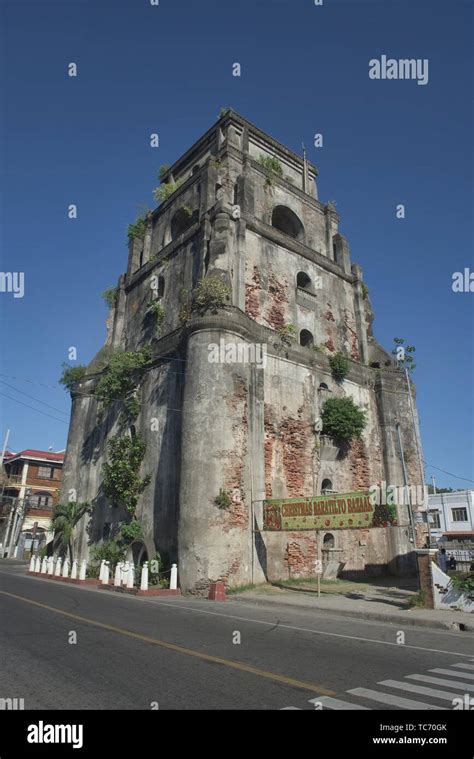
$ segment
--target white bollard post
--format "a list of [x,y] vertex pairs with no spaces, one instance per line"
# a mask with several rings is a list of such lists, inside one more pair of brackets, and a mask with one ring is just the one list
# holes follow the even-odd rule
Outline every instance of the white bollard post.
[[130,561],[123,561],[121,565],[120,574],[120,584],[122,585],[126,585],[127,583],[128,573],[128,569],[130,565]]
[[177,564],[172,564],[171,572],[170,577],[170,589],[173,590],[177,589]]
[[77,579],[77,569],[78,567],[77,560],[74,559],[72,564],[71,573],[71,579]]
[[148,589],[148,562],[144,562],[141,573],[141,579],[140,590],[145,591],[149,590]]
[[87,564],[85,559],[81,561],[79,577],[80,580],[85,580],[86,578],[86,568]]
[[109,584],[109,562],[105,560],[104,565],[102,579],[102,584],[107,585]]
[[32,555],[30,561],[29,568],[29,572],[34,572],[35,570],[36,563],[35,561],[35,557],[36,556]]
[[129,589],[133,589],[134,587],[134,566],[133,561],[130,561],[129,563],[127,577],[127,588]]
[[122,566],[120,561],[116,565],[114,579],[114,586],[118,588],[121,584],[121,568]]
[[64,561],[62,573],[62,577],[64,578],[68,578],[69,574],[69,559],[66,557]]
[[105,560],[102,560],[100,565],[99,578],[99,582],[102,583],[104,574],[105,562],[106,564]]
[[35,571],[35,572],[40,573],[41,569],[41,560],[39,556],[36,556]]
[[53,575],[54,571],[54,557],[52,556],[51,555],[48,559],[48,575]]
[[47,574],[47,559],[45,556],[42,560],[41,565],[41,570],[40,570],[42,574]]
[[59,577],[61,576],[61,569],[62,561],[61,557],[58,557],[56,564],[56,566],[54,576]]

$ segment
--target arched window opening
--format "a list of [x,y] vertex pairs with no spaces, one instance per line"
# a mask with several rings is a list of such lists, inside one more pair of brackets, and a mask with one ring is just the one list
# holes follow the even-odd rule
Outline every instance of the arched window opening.
[[324,536],[323,541],[323,549],[330,549],[335,547],[335,542],[334,535],[330,533],[326,533]]
[[328,386],[325,382],[320,383],[318,390],[329,390]]
[[158,278],[157,297],[161,299],[164,295],[165,287],[165,280],[164,278],[161,274]]
[[330,494],[334,493],[332,481],[330,479],[326,478],[322,481],[321,490],[322,495]]
[[300,345],[304,347],[310,347],[314,345],[314,340],[313,336],[311,332],[305,329],[300,332]]
[[295,239],[303,240],[304,236],[304,228],[298,216],[289,208],[285,206],[280,205],[273,208],[272,219],[272,226],[287,235]]
[[298,272],[297,277],[297,286],[304,289],[309,289],[311,284],[311,280],[309,276],[304,272]]
[[234,186],[233,191],[233,205],[238,205],[238,186],[237,182]]
[[174,215],[171,220],[170,230],[171,232],[171,240],[175,240],[182,234],[191,226],[192,220],[192,215],[189,210],[181,207]]

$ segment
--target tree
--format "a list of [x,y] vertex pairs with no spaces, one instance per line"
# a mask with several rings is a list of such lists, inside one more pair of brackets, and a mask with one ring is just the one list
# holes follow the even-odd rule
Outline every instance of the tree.
[[54,532],[53,544],[55,548],[59,548],[62,551],[69,551],[70,560],[73,561],[73,550],[72,546],[75,527],[85,514],[90,512],[90,504],[86,502],[79,503],[75,501],[70,501],[65,504],[57,504],[53,510],[52,521],[51,525]]
[[365,412],[356,406],[351,398],[331,398],[326,400],[323,406],[321,416],[323,424],[323,434],[333,437],[335,440],[348,443],[354,438],[360,438],[363,431],[366,425],[366,417]]
[[406,368],[409,372],[415,369],[416,365],[414,362],[414,358],[412,354],[416,351],[416,347],[408,345],[409,346],[404,347],[405,339],[395,337],[394,340],[395,347],[393,348],[392,353],[396,358],[400,367],[404,369]]

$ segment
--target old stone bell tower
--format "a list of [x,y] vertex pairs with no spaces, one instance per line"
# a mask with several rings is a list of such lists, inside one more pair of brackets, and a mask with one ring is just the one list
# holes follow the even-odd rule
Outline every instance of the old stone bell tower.
[[[408,510],[399,505],[396,525],[363,529],[268,531],[263,530],[264,500],[311,497],[327,492],[367,491],[373,484],[424,485],[413,386],[372,334],[373,316],[360,265],[351,264],[348,242],[338,229],[339,217],[333,205],[319,202],[315,167],[230,109],[162,176],[162,183],[174,191],[145,219],[144,233],[131,239],[127,273],[119,277],[117,298],[109,320],[109,338],[75,389],[62,492],[73,488],[95,508],[89,525],[82,524],[75,543],[82,558],[87,557],[91,545],[109,536],[125,516],[102,494],[103,466],[107,458],[107,441],[119,426],[118,410],[101,417],[94,391],[113,350],[134,351],[151,345],[152,359],[140,379],[140,410],[134,424],[147,446],[141,469],[152,477],[139,499],[136,513],[144,536],[133,548],[136,560],[161,551],[178,564],[181,587],[190,592],[204,592],[211,581],[222,579],[229,585],[314,574],[314,562],[325,545],[335,546],[348,572],[407,572],[412,548]],[[367,414],[364,433],[344,451],[316,428],[323,403],[329,397],[348,397]],[[226,302],[218,304],[194,298],[201,282],[222,282]],[[152,291],[163,307],[159,333],[147,327],[147,313]],[[329,359],[338,352],[347,358],[350,370],[342,383],[334,380]],[[265,363],[238,359],[242,346],[265,346]],[[217,345],[222,361],[209,358]],[[405,474],[400,449],[406,451]]]

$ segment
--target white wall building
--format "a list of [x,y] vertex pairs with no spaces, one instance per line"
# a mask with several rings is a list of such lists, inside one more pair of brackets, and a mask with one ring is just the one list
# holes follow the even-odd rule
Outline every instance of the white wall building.
[[430,531],[432,540],[438,540],[442,537],[452,540],[474,541],[474,490],[464,490],[450,493],[430,494],[428,498],[428,504],[430,524]]

